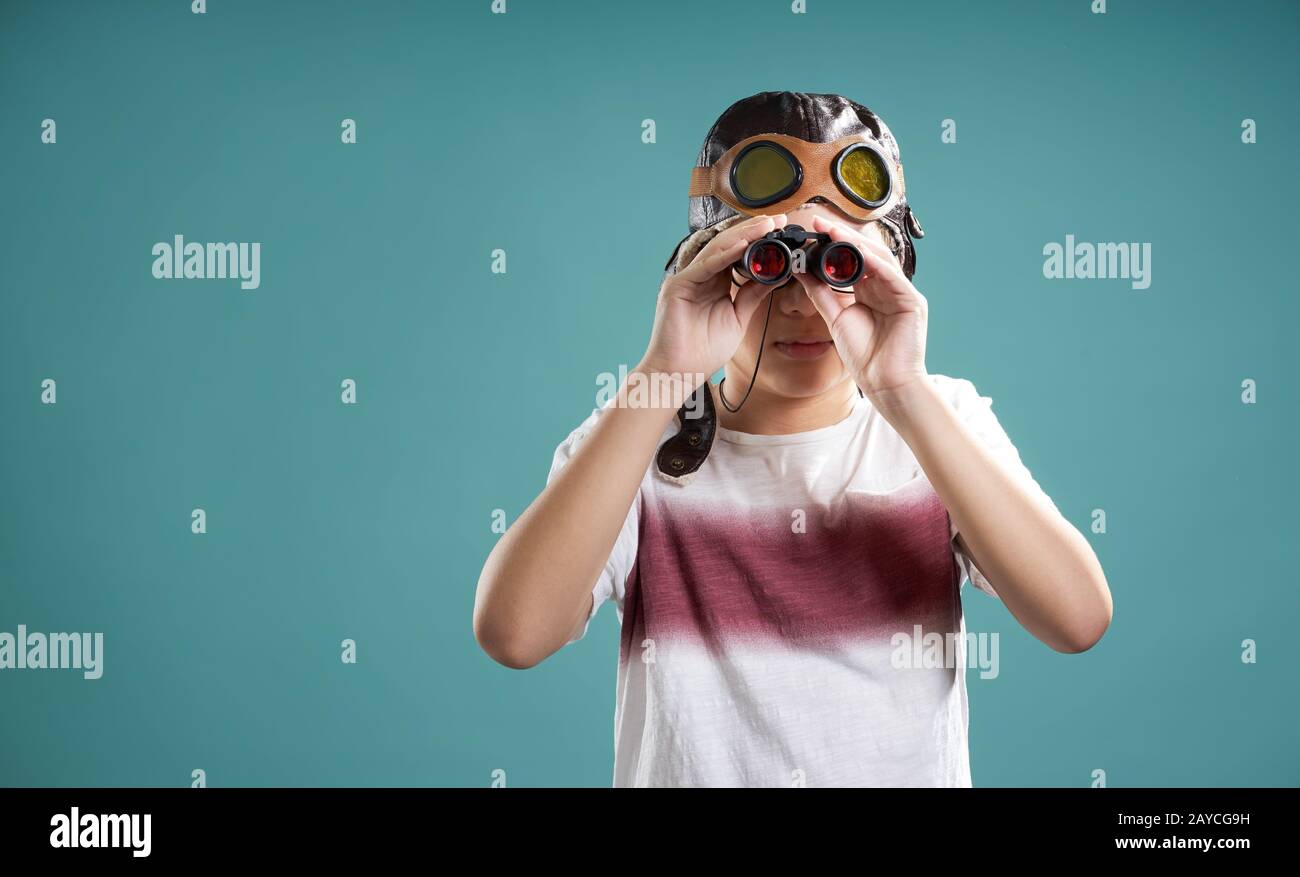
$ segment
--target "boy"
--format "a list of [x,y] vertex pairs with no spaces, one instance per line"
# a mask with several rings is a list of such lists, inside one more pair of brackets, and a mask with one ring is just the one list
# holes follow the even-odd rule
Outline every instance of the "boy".
[[[557,449],[547,488],[494,547],[480,578],[473,625],[481,647],[507,667],[529,667],[580,636],[602,601],[614,600],[623,624],[616,706],[615,786],[969,786],[962,586],[964,579],[1001,600],[1026,629],[1058,652],[1082,652],[1097,642],[1111,621],[1112,603],[1105,577],[1091,548],[1035,482],[990,409],[971,384],[925,371],[927,301],[911,283],[920,228],[907,202],[897,144],[882,119],[841,96],[769,91],[740,101],[723,113],[706,138],[691,184],[690,232],[669,260],[646,353],[614,400],[588,417]],[[851,288],[833,288],[808,269],[775,286],[763,285],[731,270],[755,240],[793,225],[857,247],[866,269]],[[899,643],[936,634],[956,646],[942,667],[899,660]],[[630,394],[635,378],[692,397],[678,412],[658,394]],[[714,387],[705,378],[723,368],[726,378]]]

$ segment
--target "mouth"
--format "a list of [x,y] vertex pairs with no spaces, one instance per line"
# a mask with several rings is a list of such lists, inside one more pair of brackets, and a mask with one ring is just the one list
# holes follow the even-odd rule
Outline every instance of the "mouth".
[[822,340],[813,338],[801,339],[774,342],[773,347],[786,357],[797,360],[814,360],[824,355],[833,348],[833,342],[829,340]]

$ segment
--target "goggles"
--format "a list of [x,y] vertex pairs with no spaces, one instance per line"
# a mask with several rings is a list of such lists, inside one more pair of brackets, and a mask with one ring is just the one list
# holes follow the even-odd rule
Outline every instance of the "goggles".
[[882,145],[863,132],[826,143],[814,143],[787,135],[771,133],[751,136],[729,148],[712,166],[693,168],[689,196],[713,196],[740,213],[750,215],[758,212],[779,213],[793,210],[819,195],[859,222],[872,221],[889,212],[905,194],[902,165],[891,161]]

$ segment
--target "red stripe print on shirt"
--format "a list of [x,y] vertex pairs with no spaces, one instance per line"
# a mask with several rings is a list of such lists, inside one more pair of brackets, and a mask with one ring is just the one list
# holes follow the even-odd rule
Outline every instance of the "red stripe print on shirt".
[[958,630],[960,615],[959,572],[950,547],[948,514],[932,488],[922,481],[923,489],[912,487],[885,495],[849,491],[827,506],[804,508],[804,532],[796,532],[794,508],[713,509],[670,494],[649,495],[642,509],[638,555],[626,586],[622,657],[626,660],[634,642],[690,640],[718,651],[730,643],[782,643],[814,648],[832,648],[846,640],[887,640],[900,630],[910,635],[915,624],[940,633]]

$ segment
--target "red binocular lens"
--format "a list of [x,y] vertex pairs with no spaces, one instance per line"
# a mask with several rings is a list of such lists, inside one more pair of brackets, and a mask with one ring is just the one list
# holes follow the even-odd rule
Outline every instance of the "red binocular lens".
[[860,278],[864,269],[862,257],[856,248],[846,242],[836,242],[820,249],[818,261],[819,274],[829,286],[850,286]]
[[760,240],[750,245],[744,257],[744,264],[750,276],[761,283],[772,285],[785,282],[792,272],[792,254],[790,249],[780,241]]

